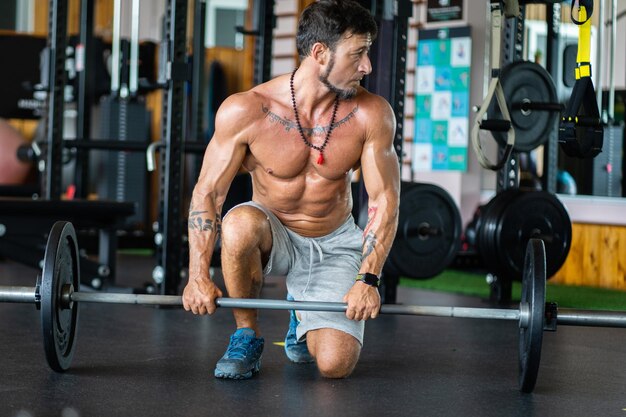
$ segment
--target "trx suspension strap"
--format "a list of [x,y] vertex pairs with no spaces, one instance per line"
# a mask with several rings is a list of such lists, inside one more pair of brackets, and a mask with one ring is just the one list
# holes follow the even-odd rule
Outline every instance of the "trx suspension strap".
[[[502,14],[499,2],[491,4],[491,79],[487,94],[477,113],[471,132],[471,138],[473,147],[479,162],[483,168],[496,171],[502,168],[507,162],[511,155],[515,141],[515,134],[499,77],[500,75],[500,48],[501,26]],[[480,129],[492,131],[508,132],[507,139],[502,159],[495,164],[488,160],[483,151],[479,135]],[[503,117],[503,119],[483,120],[494,95]]]
[[[593,0],[579,0],[579,7],[578,20],[572,16],[572,21],[579,27],[579,33],[577,59],[577,65],[575,69],[575,76],[576,80],[573,89],[572,94],[559,127],[559,142],[564,152],[569,156],[581,158],[593,158],[602,151],[603,140],[604,134],[595,93],[591,77],[590,50],[591,16],[593,12]],[[572,11],[574,8],[575,0],[572,0]]]

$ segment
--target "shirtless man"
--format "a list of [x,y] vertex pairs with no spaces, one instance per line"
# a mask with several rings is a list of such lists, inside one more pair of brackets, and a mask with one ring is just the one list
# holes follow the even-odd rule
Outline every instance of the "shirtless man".
[[[294,71],[227,99],[217,112],[215,133],[206,150],[201,172],[193,193],[189,215],[190,275],[183,294],[184,308],[196,314],[212,314],[216,308],[215,299],[222,296],[222,291],[212,282],[209,267],[216,240],[221,237],[222,270],[228,295],[235,298],[258,298],[265,275],[286,275],[288,298],[303,301],[346,302],[347,313],[292,311],[284,350],[293,362],[315,362],[323,377],[342,378],[351,374],[358,360],[363,340],[364,321],[378,315],[381,301],[377,287],[378,279],[396,233],[399,201],[399,165],[393,146],[395,119],[391,107],[384,99],[368,92],[358,84],[372,70],[368,52],[378,29],[369,12],[352,0],[314,2],[303,12],[298,25],[297,46],[302,64]],[[237,328],[224,355],[216,364],[215,377],[239,379],[248,378],[259,371],[263,342],[257,322],[257,310],[233,309]],[[220,214],[231,182],[241,166],[251,173],[253,187],[252,201],[235,207],[221,221]],[[352,219],[351,174],[359,167],[369,196],[367,226],[363,232]]]

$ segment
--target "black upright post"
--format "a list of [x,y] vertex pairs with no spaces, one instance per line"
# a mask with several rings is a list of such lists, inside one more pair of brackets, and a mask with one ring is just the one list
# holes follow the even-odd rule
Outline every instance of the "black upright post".
[[48,69],[45,73],[47,77],[43,84],[47,86],[47,119],[46,128],[47,148],[46,167],[43,190],[47,199],[54,200],[60,200],[62,192],[62,162],[63,140],[64,93],[66,81],[65,69],[67,37],[68,0],[49,0],[49,8],[47,54]]
[[[561,3],[555,3],[553,4],[546,4],[547,35],[546,62],[546,69],[551,76],[553,80],[558,80],[559,75],[559,61],[561,58],[559,55],[560,45]],[[556,193],[558,157],[558,117],[553,128],[550,132],[548,140],[544,147],[544,155],[542,185],[543,189],[551,193]]]
[[[517,17],[505,19],[502,37],[500,68],[504,68],[506,65],[523,59],[524,28],[525,10],[525,6],[520,4],[520,12]],[[505,166],[498,172],[496,189],[499,191],[519,187],[519,157],[518,153],[514,151]],[[499,148],[499,158],[502,159],[504,152],[504,147]]]
[[378,36],[374,44],[370,55],[374,73],[368,78],[366,86],[368,90],[385,98],[391,105],[394,111],[396,119],[396,134],[394,138],[394,144],[400,164],[402,159],[403,149],[404,106],[405,94],[406,66],[408,20],[412,14],[412,2],[408,0],[387,0],[372,2],[369,8],[375,15],[379,28]]
[[186,32],[187,0],[169,0],[166,5],[165,24],[165,42],[169,72],[167,87],[163,92],[162,129],[163,140],[166,145],[161,154],[159,215],[157,235],[161,237],[161,241],[157,248],[157,266],[153,277],[158,285],[161,294],[176,294],[181,280],[183,228],[182,216],[183,164],[183,140],[185,136],[185,86],[188,79],[188,71],[186,59]]
[[258,32],[255,41],[254,85],[258,85],[269,80],[271,76],[272,46],[273,30],[276,25],[276,17],[274,13],[274,0],[256,0],[254,3],[254,26]]
[[[77,116],[76,125],[77,136],[78,140],[91,137],[91,116],[92,106],[94,102],[94,89],[95,81],[94,64],[96,57],[94,46],[94,38],[93,34],[94,20],[94,0],[82,0],[80,4],[80,23],[79,46],[82,50],[82,62],[78,66]],[[88,192],[89,150],[78,148],[76,152],[75,179],[76,197],[86,199]]]
[[205,30],[206,2],[203,0],[196,0],[194,6],[193,41],[192,81],[191,86],[190,133],[189,138],[194,141],[202,141],[204,134],[203,120],[204,106],[203,96],[205,80],[204,79],[205,50],[204,46]]
[[[501,55],[500,69],[513,62],[523,60],[524,27],[525,13],[525,6],[521,4],[519,13],[516,17],[508,18],[503,20],[503,32],[501,35]],[[497,192],[513,188],[519,187],[519,152],[513,151],[507,163],[497,173],[497,179],[496,188]],[[495,304],[502,305],[506,305],[510,304],[512,297],[512,281],[510,277],[496,276],[490,284],[490,301]],[[504,154],[504,147],[500,147],[498,151],[499,159],[503,158]],[[492,0],[493,4],[497,0]]]

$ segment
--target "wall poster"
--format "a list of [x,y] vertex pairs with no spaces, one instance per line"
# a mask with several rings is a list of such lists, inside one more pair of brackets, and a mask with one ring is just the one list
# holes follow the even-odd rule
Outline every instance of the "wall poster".
[[471,54],[470,27],[459,27],[444,29],[420,30],[418,34],[415,97],[415,127],[412,161],[413,171],[466,171],[467,162],[469,135],[469,97]]

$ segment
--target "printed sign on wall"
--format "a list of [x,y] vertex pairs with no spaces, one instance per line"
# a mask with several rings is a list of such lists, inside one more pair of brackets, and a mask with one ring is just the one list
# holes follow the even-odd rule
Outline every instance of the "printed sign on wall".
[[467,167],[467,158],[469,131],[469,96],[471,53],[470,27],[457,28],[426,30],[419,30],[417,49],[415,127],[412,161],[414,171],[429,171],[442,170],[465,171]]
[[427,5],[427,22],[441,22],[455,20],[461,20],[463,16],[463,0],[428,0]]

